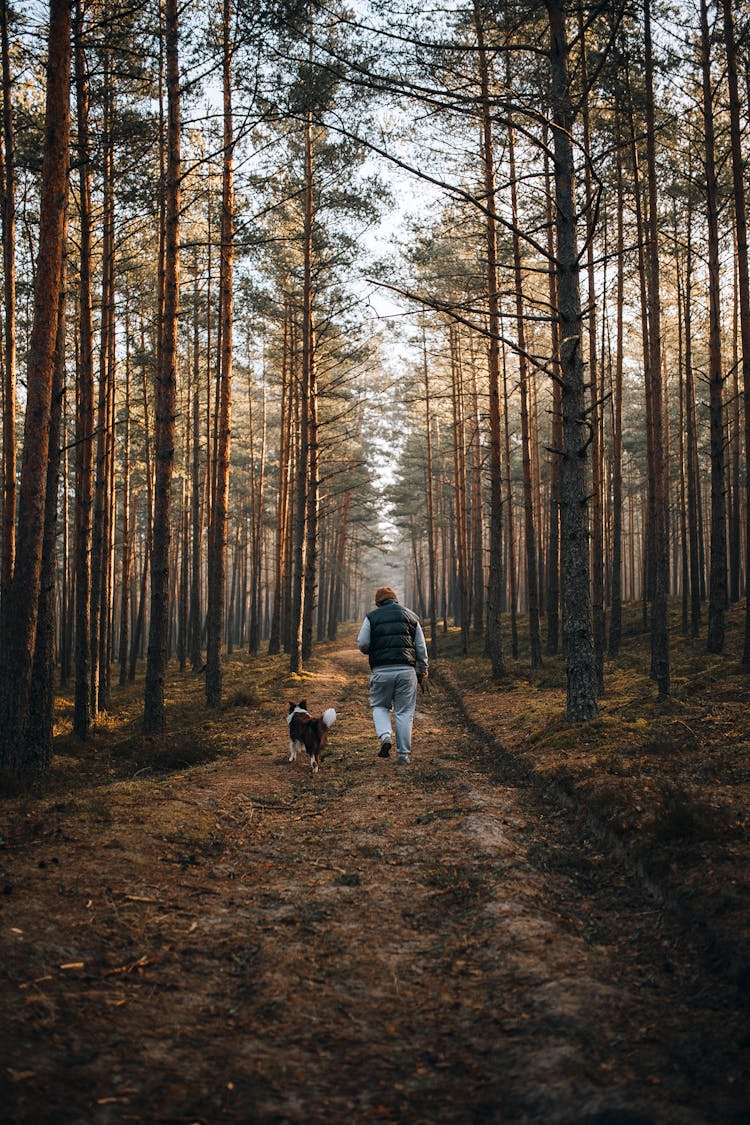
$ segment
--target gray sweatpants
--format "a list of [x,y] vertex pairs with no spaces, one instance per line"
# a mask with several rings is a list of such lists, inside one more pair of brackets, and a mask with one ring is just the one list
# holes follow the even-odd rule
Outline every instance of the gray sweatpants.
[[386,667],[373,670],[370,676],[370,702],[373,712],[373,719],[376,732],[379,738],[391,734],[390,706],[394,706],[396,741],[399,755],[405,757],[410,754],[412,728],[417,696],[417,678],[415,670],[410,667]]

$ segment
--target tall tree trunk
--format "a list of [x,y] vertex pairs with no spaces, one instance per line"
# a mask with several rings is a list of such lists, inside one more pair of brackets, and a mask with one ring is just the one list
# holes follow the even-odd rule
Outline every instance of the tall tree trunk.
[[528,365],[526,355],[526,338],[524,316],[523,278],[519,229],[515,158],[515,143],[513,126],[508,127],[508,145],[511,198],[511,208],[513,220],[513,248],[520,398],[521,402],[521,431],[525,550],[530,658],[533,669],[542,665],[542,655],[539,616],[539,595],[537,541],[534,515],[531,454],[531,439],[529,419]]
[[124,685],[127,681],[127,671],[129,644],[130,592],[132,562],[132,529],[130,519],[131,497],[130,472],[130,406],[131,372],[129,303],[129,295],[126,289],[125,329],[126,340],[124,396],[125,396],[122,439],[123,460],[122,475],[121,571],[120,580],[120,628],[118,657],[119,661],[119,684]]
[[423,325],[422,332],[423,373],[425,392],[425,431],[427,460],[426,469],[427,527],[429,580],[430,653],[434,657],[437,653],[437,567],[436,563],[434,485],[432,427],[430,385],[426,338],[426,333]]
[[253,418],[251,381],[248,377],[248,404],[250,424],[250,465],[251,469],[250,494],[251,501],[249,514],[251,555],[250,560],[250,615],[248,649],[251,654],[259,653],[262,627],[261,612],[262,567],[263,561],[263,520],[265,481],[266,439],[267,415],[266,407],[265,382],[262,393],[261,428],[259,462],[256,468],[256,459]]
[[51,762],[53,743],[54,668],[55,648],[55,586],[58,501],[58,482],[61,453],[61,423],[65,381],[65,350],[66,338],[65,315],[67,259],[67,218],[64,229],[57,321],[57,331],[51,409],[40,591],[29,706],[24,752],[25,772],[32,776],[42,776]]
[[674,204],[674,227],[675,265],[677,297],[678,349],[678,371],[679,447],[679,496],[681,591],[681,631],[686,637],[689,633],[689,593],[690,585],[687,510],[685,425],[686,423],[684,365],[684,292],[678,238],[679,224],[675,199]]
[[505,482],[506,535],[505,540],[508,561],[507,570],[508,579],[507,590],[511,628],[511,653],[514,659],[518,658],[519,651],[518,638],[518,585],[516,557],[515,507],[513,497],[513,487],[510,448],[510,416],[506,349],[503,343],[502,356],[502,392],[504,432]]
[[711,464],[711,522],[709,600],[707,646],[709,652],[716,653],[723,651],[725,628],[724,620],[727,603],[727,564],[723,382],[721,347],[720,264],[718,221],[718,184],[715,161],[714,114],[710,68],[710,43],[706,0],[701,0],[700,6],[704,136],[705,140],[705,169],[708,251],[709,291],[709,397]]
[[16,477],[16,328],[15,241],[15,142],[12,103],[12,87],[9,52],[9,8],[7,0],[2,0],[0,7],[0,38],[2,57],[3,121],[3,145],[4,149],[2,193],[2,226],[4,285],[3,301],[4,317],[3,423],[2,427],[3,461],[2,555],[0,561],[0,618],[0,636],[7,627],[8,600],[15,559]]
[[33,318],[27,370],[27,394],[23,454],[19,492],[16,558],[23,559],[23,565],[13,570],[7,633],[3,640],[0,670],[0,771],[16,776],[28,774],[31,764],[23,758],[40,596],[51,414],[66,209],[70,132],[70,9],[67,0],[50,0],[50,19],[40,221]]
[[180,200],[181,148],[177,0],[165,0],[165,23],[168,111],[167,162],[165,192],[166,214],[165,247],[165,295],[159,366],[156,389],[155,477],[154,488],[153,539],[151,555],[151,606],[144,706],[144,731],[156,734],[164,728],[164,681],[166,672],[169,622],[169,561],[171,498],[174,455],[177,371],[177,340],[179,293]]
[[686,222],[687,229],[686,245],[684,315],[685,361],[685,398],[687,489],[687,506],[690,570],[690,633],[693,638],[699,636],[701,620],[701,577],[702,571],[700,537],[700,520],[698,486],[697,433],[696,427],[692,337],[692,202],[689,194]]
[[588,298],[588,360],[591,402],[589,419],[591,438],[591,501],[592,619],[594,650],[599,690],[603,690],[603,667],[606,625],[604,603],[603,487],[603,454],[601,438],[600,403],[603,396],[600,390],[600,367],[597,350],[595,247],[595,204],[591,172],[591,152],[588,86],[588,66],[583,9],[578,8],[579,46],[581,61],[581,81],[584,91],[581,103],[583,134],[584,180],[586,224],[586,243]]
[[81,0],[77,0],[75,22],[75,70],[78,144],[77,158],[79,177],[79,231],[80,247],[78,313],[80,349],[77,384],[75,478],[75,593],[76,615],[75,650],[75,686],[73,729],[78,738],[88,738],[91,719],[91,566],[94,432],[94,394],[91,274],[91,205],[89,128],[88,117],[89,97],[84,42],[83,8]]
[[[145,608],[153,539],[153,501],[154,481],[151,452],[150,416],[146,367],[142,366],[142,395],[144,427],[144,451],[146,486],[146,501],[145,524],[146,529],[138,606],[131,645],[128,673],[128,681],[133,682],[135,678],[136,664],[141,648],[145,619]],[[145,356],[144,330],[141,326],[141,354]]]
[[209,538],[208,601],[206,673],[206,698],[209,706],[217,706],[222,700],[222,647],[227,558],[227,524],[228,520],[233,343],[234,178],[233,159],[232,78],[231,9],[230,0],[223,0],[223,157],[220,280],[220,339],[221,343],[220,388],[217,418],[217,440],[215,460],[216,484],[212,509]]
[[[552,394],[552,412],[550,464],[548,560],[547,569],[547,630],[546,649],[547,655],[556,655],[559,649],[560,569],[560,544],[559,540],[560,514],[561,455],[563,444],[562,419],[562,383],[559,370],[559,358],[560,348],[558,319],[554,314],[550,316]],[[548,285],[550,311],[557,308],[556,271],[554,267],[554,217],[552,188],[548,150],[548,124],[544,122],[546,219],[547,223]]]
[[608,652],[612,658],[618,656],[622,632],[622,544],[623,522],[622,483],[622,432],[623,376],[625,249],[624,240],[624,204],[621,118],[618,105],[615,115],[616,172],[617,180],[617,252],[616,335],[616,350],[613,395],[612,430],[612,537],[611,608]]
[[74,603],[73,590],[70,516],[71,512],[70,495],[70,428],[68,388],[66,379],[62,394],[61,449],[62,524],[62,544],[60,600],[60,684],[67,689],[72,669],[72,648],[74,633]]
[[109,563],[109,526],[110,430],[109,425],[110,397],[114,374],[110,364],[111,353],[109,343],[113,323],[111,313],[114,296],[112,292],[114,243],[113,212],[113,159],[110,121],[111,111],[111,89],[107,80],[109,68],[109,52],[105,49],[103,129],[102,145],[104,158],[101,317],[97,414],[96,465],[92,543],[90,627],[91,631],[91,713],[95,718],[100,709],[106,709],[106,701],[102,697],[102,665],[106,662],[107,574]]
[[318,499],[317,428],[314,343],[312,263],[314,210],[313,203],[313,142],[312,113],[308,110],[305,120],[304,143],[304,216],[303,239],[302,341],[300,403],[301,407],[300,423],[301,445],[297,474],[294,585],[292,607],[290,671],[299,672],[311,647],[313,607],[308,604],[310,598],[314,599],[317,579],[317,521]]
[[739,275],[737,257],[735,253],[733,306],[732,345],[732,363],[731,422],[729,444],[731,455],[731,503],[729,507],[729,600],[733,605],[740,600],[742,523],[741,512],[741,449],[742,443],[740,417],[740,376]]
[[740,103],[732,0],[722,0],[729,95],[733,186],[737,258],[743,381],[745,457],[745,570],[746,602],[743,665],[750,666],[750,271],[748,265],[747,213],[745,183],[746,166],[743,160]]
[[283,321],[280,419],[280,439],[278,461],[278,479],[276,525],[276,541],[273,604],[268,649],[269,655],[275,655],[281,651],[283,588],[288,554],[289,514],[289,482],[291,413],[289,337],[290,333],[290,316],[288,302],[286,300]]
[[190,658],[192,670],[196,672],[202,667],[201,564],[201,550],[203,526],[201,516],[202,507],[201,502],[202,484],[200,468],[200,427],[201,417],[200,394],[200,352],[198,284],[198,270],[196,262],[195,280],[193,298],[193,385],[192,408],[192,468],[191,491],[191,524],[192,528],[191,547],[190,628]]
[[486,650],[490,660],[493,679],[497,680],[506,675],[502,644],[501,609],[503,581],[502,566],[502,448],[499,383],[500,379],[499,352],[500,318],[495,172],[489,61],[485,44],[481,10],[479,0],[473,0],[473,14],[477,38],[482,124],[481,138],[484,181],[487,297],[489,334],[488,361],[490,443],[489,448],[490,474],[489,576],[487,595],[487,625]]
[[109,202],[112,253],[109,259],[109,274],[107,317],[108,322],[107,339],[108,356],[107,365],[108,376],[107,473],[105,561],[102,596],[100,640],[99,683],[100,710],[109,711],[111,707],[111,667],[113,655],[114,598],[115,516],[116,384],[117,367],[116,362],[115,286],[115,244],[114,179],[114,152],[110,126],[110,136],[108,143],[112,167],[109,175],[110,193],[111,198]]
[[[643,558],[643,579],[641,593],[643,604],[643,630],[649,629],[648,604],[653,595],[655,566],[654,555],[655,486],[652,393],[650,374],[651,360],[649,326],[649,309],[647,276],[648,268],[641,188],[640,160],[634,106],[634,99],[628,65],[626,60],[626,79],[628,95],[629,139],[632,161],[633,188],[637,235],[638,257],[637,273],[639,278],[641,331],[645,393],[647,484],[646,509],[647,515],[644,527]],[[652,676],[653,672],[653,647],[652,643]]]
[[458,331],[455,325],[450,326],[452,391],[454,486],[456,574],[458,599],[457,614],[461,634],[463,655],[469,655],[469,628],[470,624],[466,498],[466,471],[463,379]]
[[569,73],[569,50],[563,4],[558,0],[546,0],[551,38],[551,63],[557,246],[556,263],[562,387],[563,455],[561,473],[561,589],[564,651],[567,675],[567,716],[574,721],[589,719],[598,713],[596,669],[593,648],[590,595],[586,486],[587,442],[581,338],[582,325],[577,237],[577,216],[574,197],[575,174],[572,147],[573,117]]
[[657,179],[655,144],[656,132],[654,108],[652,39],[651,34],[651,0],[644,0],[647,168],[648,176],[648,233],[647,256],[648,260],[649,356],[652,423],[654,491],[654,581],[651,628],[652,674],[658,686],[660,696],[668,695],[670,690],[670,662],[667,608],[668,568],[668,549],[666,525],[666,496],[662,377],[660,288],[659,267]]
[[303,386],[308,398],[307,423],[308,432],[307,445],[308,458],[305,525],[305,539],[306,543],[302,611],[301,659],[308,660],[312,653],[313,618],[315,609],[318,572],[319,464],[319,439],[317,373],[315,346],[313,260],[314,188],[312,112],[306,117],[305,144],[305,194],[304,265],[303,296]]
[[472,607],[473,619],[473,631],[478,637],[482,634],[484,627],[485,602],[484,597],[484,542],[482,488],[482,453],[474,342],[470,338],[471,406],[471,429],[470,452],[471,498]]
[[286,647],[290,655],[290,671],[302,671],[301,648],[304,563],[305,553],[305,504],[307,480],[306,475],[308,430],[307,421],[308,399],[302,384],[301,367],[295,332],[295,343],[292,350],[293,364],[292,385],[294,402],[292,410],[294,443],[291,471],[294,488],[290,490],[290,520],[292,547],[289,557],[286,581],[286,604],[288,608],[284,633]]

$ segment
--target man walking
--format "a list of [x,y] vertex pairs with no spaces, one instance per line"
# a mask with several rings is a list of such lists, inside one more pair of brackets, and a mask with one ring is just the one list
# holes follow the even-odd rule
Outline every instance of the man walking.
[[392,588],[384,586],[377,589],[375,596],[376,608],[365,617],[357,638],[358,650],[369,656],[370,672],[370,701],[375,729],[380,741],[379,757],[388,758],[392,745],[390,710],[393,705],[398,764],[408,764],[411,750],[411,737],[418,682],[423,683],[428,675],[428,656],[424,635],[419,620],[413,612],[399,604],[396,593]]

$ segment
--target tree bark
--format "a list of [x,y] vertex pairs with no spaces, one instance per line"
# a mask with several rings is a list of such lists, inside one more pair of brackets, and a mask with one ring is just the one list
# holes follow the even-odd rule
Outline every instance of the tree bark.
[[423,325],[422,332],[423,374],[425,393],[425,431],[427,460],[426,472],[427,524],[429,582],[430,654],[434,657],[437,653],[437,576],[435,532],[434,487],[432,429],[430,386],[426,338],[426,333]]
[[526,339],[523,300],[523,279],[519,230],[516,176],[515,169],[515,143],[513,126],[508,127],[508,146],[511,195],[511,208],[513,220],[513,248],[516,315],[518,346],[519,382],[521,405],[521,430],[525,551],[530,660],[532,668],[541,667],[542,655],[539,616],[539,595],[537,542],[533,500],[530,427],[529,422],[528,364],[526,358]]
[[572,143],[573,117],[569,73],[569,50],[563,4],[558,0],[546,0],[551,38],[550,59],[551,63],[557,246],[556,261],[562,390],[563,454],[561,473],[561,589],[564,652],[567,676],[567,715],[572,722],[588,719],[598,714],[597,683],[592,634],[586,488],[587,443],[581,339],[582,326],[574,185],[575,177]]
[[721,346],[720,271],[718,220],[718,185],[715,157],[714,112],[710,68],[710,43],[706,0],[700,2],[703,115],[705,146],[705,175],[707,222],[709,290],[709,399],[711,466],[711,524],[707,650],[713,653],[721,652],[724,646],[725,624],[724,620],[727,603],[727,564],[723,382]]
[[0,562],[0,636],[6,630],[9,595],[15,559],[16,479],[16,322],[15,217],[15,143],[12,104],[12,84],[9,53],[9,9],[7,0],[2,0],[0,7],[0,35],[2,58],[3,118],[3,145],[4,149],[2,195],[2,227],[4,282],[4,340],[5,348],[3,378],[3,469],[2,554]]
[[289,483],[291,414],[290,371],[290,318],[288,302],[285,302],[283,322],[279,451],[276,526],[276,542],[273,603],[268,651],[269,655],[278,654],[281,649],[283,594],[288,552],[290,481]]
[[132,570],[132,531],[130,519],[131,495],[130,472],[130,400],[131,378],[129,296],[126,290],[125,330],[126,334],[125,379],[124,395],[125,397],[122,440],[123,454],[122,483],[121,560],[120,589],[120,627],[118,656],[119,662],[119,682],[122,687],[127,681],[131,568]]
[[512,658],[517,659],[519,654],[518,635],[518,585],[516,552],[515,511],[510,450],[510,413],[507,371],[507,358],[505,345],[503,343],[502,356],[502,392],[504,435],[505,475],[505,502],[506,524],[505,547],[507,554],[507,595],[509,606]]
[[482,493],[482,451],[475,357],[475,352],[472,339],[470,341],[471,409],[470,470],[471,482],[471,534],[472,556],[472,595],[473,631],[478,637],[483,633],[485,605],[484,590],[484,519]]
[[556,271],[554,267],[554,221],[553,198],[548,151],[548,125],[544,123],[546,216],[547,222],[548,281],[549,303],[552,314],[550,318],[552,389],[552,449],[550,453],[549,528],[547,559],[547,628],[546,655],[557,655],[559,648],[560,620],[560,500],[561,454],[563,444],[561,380],[559,369],[559,324],[554,312],[558,304],[556,278]]
[[151,606],[144,706],[144,731],[157,734],[164,728],[164,681],[166,672],[169,622],[169,560],[171,500],[175,433],[179,283],[181,140],[177,0],[165,0],[165,23],[168,111],[167,164],[165,191],[166,215],[165,246],[165,296],[159,367],[156,390],[155,476],[154,489],[153,540],[151,555]]
[[623,526],[622,479],[622,417],[623,395],[624,293],[625,265],[624,224],[624,202],[621,119],[618,105],[615,112],[616,174],[617,180],[617,253],[616,334],[616,350],[613,395],[612,428],[612,539],[611,606],[608,650],[610,657],[617,657],[620,647],[622,632],[622,539]]
[[502,644],[501,607],[503,582],[502,565],[502,445],[499,384],[500,379],[499,356],[500,303],[498,275],[498,253],[495,174],[489,63],[486,47],[479,0],[474,0],[473,11],[477,43],[480,86],[481,136],[486,217],[485,239],[489,343],[488,347],[490,498],[489,559],[489,576],[487,594],[487,623],[486,650],[490,660],[493,679],[497,680],[506,675]]
[[24,747],[38,617],[43,551],[51,412],[63,252],[70,136],[70,66],[71,44],[70,8],[67,0],[50,0],[50,15],[44,143],[38,255],[35,278],[34,309],[27,372],[27,398],[22,467],[19,492],[16,558],[23,558],[23,566],[15,567],[11,589],[7,633],[2,648],[0,688],[0,771],[19,777],[28,774],[31,763],[25,760]]
[[315,347],[313,260],[314,188],[312,112],[306,116],[305,141],[304,237],[303,317],[302,340],[303,393],[307,395],[307,474],[306,487],[304,588],[302,602],[301,661],[308,660],[312,653],[313,616],[315,611],[319,558],[318,531],[319,507],[319,441],[317,367]]
[[[145,608],[150,567],[153,536],[153,501],[154,481],[151,452],[150,415],[146,369],[144,364],[142,371],[142,395],[144,427],[144,448],[146,491],[146,501],[145,524],[146,529],[138,606],[130,650],[128,677],[129,683],[135,680],[136,664],[140,650],[144,630]],[[144,332],[141,328],[141,353],[145,354]]]
[[65,354],[66,336],[65,315],[67,255],[66,250],[67,226],[65,222],[57,318],[57,333],[51,407],[41,575],[38,616],[33,662],[30,699],[24,749],[25,773],[29,776],[41,776],[49,766],[52,757],[53,741],[54,671],[55,653],[55,602],[58,483],[61,454],[61,426],[65,379]]
[[[592,569],[592,619],[594,650],[599,690],[603,690],[603,669],[606,623],[604,603],[603,486],[603,454],[601,437],[600,402],[603,396],[600,390],[600,368],[597,346],[596,296],[594,243],[595,227],[595,203],[592,185],[590,127],[588,97],[584,93],[582,109],[585,205],[586,221],[586,243],[588,298],[588,361],[591,401],[589,419],[591,439],[591,507],[590,518]],[[581,65],[581,82],[585,91],[588,86],[588,64],[583,9],[579,8],[578,18]]]
[[249,590],[250,604],[248,650],[252,654],[259,653],[262,629],[262,609],[261,605],[263,554],[263,516],[265,493],[266,436],[267,420],[265,385],[262,396],[260,448],[257,468],[256,463],[251,380],[248,376],[248,412],[250,427],[250,510],[249,514],[250,548],[250,573]]
[[[684,300],[685,375],[686,468],[687,476],[687,511],[690,570],[690,633],[693,638],[699,636],[701,621],[701,572],[700,520],[698,486],[698,468],[692,338],[692,202],[689,194],[686,221],[685,295]],[[689,180],[691,170],[689,161]]]
[[457,588],[458,602],[456,615],[461,632],[461,651],[468,656],[470,619],[466,501],[466,471],[463,378],[458,331],[456,325],[450,326],[453,428],[454,496],[455,521],[454,519]]
[[738,272],[738,289],[742,354],[742,389],[744,409],[745,467],[745,569],[746,601],[743,664],[750,667],[750,272],[748,264],[747,210],[745,184],[746,167],[743,158],[741,142],[741,122],[735,35],[732,0],[723,0],[724,34],[727,64],[727,75],[729,94],[733,186]]
[[670,689],[670,661],[667,610],[668,566],[668,548],[666,526],[666,495],[662,376],[660,284],[659,269],[657,175],[655,144],[656,132],[654,108],[652,39],[651,34],[651,0],[644,0],[647,165],[648,179],[648,241],[647,245],[649,326],[649,377],[651,394],[654,493],[654,581],[651,627],[652,674],[658,686],[660,696],[668,696]]
[[223,0],[223,149],[220,290],[221,321],[220,340],[221,355],[219,396],[216,431],[217,439],[214,465],[216,478],[210,525],[209,548],[206,674],[206,698],[209,706],[218,706],[222,698],[222,649],[226,584],[232,389],[233,333],[234,190],[232,96],[232,78],[231,9],[230,0]]
[[300,448],[296,471],[294,578],[291,612],[291,634],[290,671],[300,672],[311,642],[312,609],[307,602],[311,596],[314,600],[317,575],[317,530],[310,525],[311,518],[317,524],[318,488],[317,471],[317,416],[316,412],[312,266],[314,213],[313,204],[313,146],[312,113],[308,110],[305,119],[304,142],[304,198],[301,369],[300,402]]
[[192,407],[192,468],[191,491],[191,525],[192,529],[191,546],[190,625],[190,658],[192,670],[196,672],[202,667],[201,562],[201,550],[203,530],[201,496],[203,485],[200,468],[200,423],[201,419],[200,396],[200,362],[198,270],[196,266],[193,300],[193,384]]
[[91,565],[92,531],[94,424],[94,396],[91,270],[91,209],[88,75],[84,47],[83,9],[81,0],[77,0],[75,22],[75,73],[77,116],[79,183],[79,231],[80,247],[78,312],[80,349],[77,381],[74,538],[76,626],[75,639],[75,684],[73,730],[79,738],[86,739],[89,733],[91,718]]

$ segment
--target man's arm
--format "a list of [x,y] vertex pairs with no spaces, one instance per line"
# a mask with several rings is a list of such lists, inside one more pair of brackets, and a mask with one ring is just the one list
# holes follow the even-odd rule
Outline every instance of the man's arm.
[[417,621],[414,640],[418,666],[418,670],[423,672],[427,671],[429,661],[426,643],[421,624]]
[[357,644],[359,651],[366,655],[369,654],[371,635],[370,622],[368,617],[365,617],[359,632],[357,639]]

